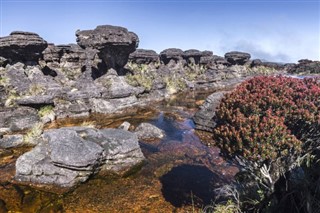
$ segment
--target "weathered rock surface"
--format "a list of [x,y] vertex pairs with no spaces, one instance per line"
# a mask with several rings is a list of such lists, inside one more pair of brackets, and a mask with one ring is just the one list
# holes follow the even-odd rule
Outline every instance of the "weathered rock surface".
[[200,60],[203,54],[201,51],[195,49],[192,49],[184,51],[183,56],[183,58],[185,58],[187,62],[187,63],[194,64],[199,64],[200,62]]
[[0,136],[0,148],[10,148],[22,146],[24,144],[23,135],[19,134],[15,135],[6,135],[2,136],[2,139]]
[[99,55],[101,59],[105,62],[108,68],[112,68],[116,70],[120,74],[124,74],[122,69],[128,61],[129,54],[135,51],[139,43],[139,39],[137,35],[133,32],[129,32],[126,28],[108,25],[97,26],[94,30],[85,30],[76,32],[77,39],[77,43],[83,48],[90,48],[99,50]]
[[230,52],[229,52],[225,54],[225,59],[232,65],[243,65],[247,62],[248,62],[251,57],[251,55],[249,53],[234,51]]
[[219,106],[220,102],[223,97],[225,93],[226,92],[217,92],[212,94],[206,99],[204,104],[200,107],[200,110],[196,112],[193,118],[193,120],[196,125],[196,129],[205,131],[212,132],[214,127],[216,126],[216,124],[214,120],[215,112],[216,108]]
[[63,45],[56,45],[50,44],[43,52],[43,59],[44,63],[42,63],[43,71],[48,75],[55,76],[61,73],[65,77],[71,79],[76,79],[86,70],[87,56],[86,51],[79,46],[75,44]]
[[12,63],[17,62],[35,62],[37,63],[39,59],[42,55],[42,51],[47,47],[47,42],[42,38],[38,34],[29,32],[15,31],[8,36],[0,38],[0,56],[1,56],[11,61]]
[[154,51],[153,50],[137,49],[137,50],[130,54],[129,57],[129,61],[133,62],[137,64],[149,64],[153,62],[155,62],[153,63],[159,62],[159,55]]
[[144,159],[144,156],[141,150],[139,145],[137,136],[130,132],[120,129],[104,129],[100,131],[105,137],[105,141],[100,143],[104,150],[105,158],[105,162],[102,166],[102,170],[106,170],[111,171],[118,173],[123,173],[121,172],[126,171],[134,165],[141,163]]
[[21,107],[17,108],[0,108],[0,128],[9,128],[11,132],[18,131],[19,131],[32,128],[35,124],[39,122],[39,117],[37,112],[35,109],[27,107]]
[[315,61],[304,59],[297,61],[300,63],[290,67],[289,68],[288,72],[292,73],[311,74],[319,74],[320,72],[320,61]]
[[150,139],[163,138],[165,135],[164,131],[153,125],[149,123],[142,123],[136,128],[134,133],[138,136],[139,139]]
[[108,129],[98,130],[93,128],[81,127],[72,127],[68,128],[54,129],[46,131],[43,135],[43,141],[30,151],[19,157],[16,163],[16,174],[15,179],[19,181],[39,183],[40,184],[52,184],[64,187],[71,187],[79,183],[87,180],[90,175],[99,171],[103,170],[120,173],[143,161],[144,157],[142,153],[139,145],[137,136],[127,131],[119,129]]
[[182,61],[183,59],[184,52],[180,49],[174,48],[164,49],[160,54],[160,58],[162,62],[166,65],[169,64],[170,61],[173,60],[173,62],[177,63],[178,61]]

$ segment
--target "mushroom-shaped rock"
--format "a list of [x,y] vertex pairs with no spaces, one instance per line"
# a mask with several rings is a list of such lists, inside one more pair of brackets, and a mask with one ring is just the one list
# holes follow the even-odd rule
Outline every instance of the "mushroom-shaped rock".
[[138,45],[139,41],[138,36],[134,33],[129,31],[125,28],[116,26],[106,25],[97,26],[94,30],[85,30],[76,32],[77,42],[81,47],[86,49],[90,48],[99,50],[99,55],[102,60],[106,63],[108,68],[112,68],[116,70],[119,74],[123,74],[123,68],[128,60],[129,54],[135,51]]
[[200,63],[200,59],[202,55],[202,52],[198,50],[194,49],[192,49],[184,51],[184,55],[182,56],[188,61],[186,62],[194,64],[198,64]]
[[159,56],[154,50],[138,49],[137,50],[130,54],[129,57],[129,61],[131,61],[138,64],[149,64],[153,62],[158,62],[159,60]]
[[225,54],[225,59],[232,65],[243,65],[247,62],[248,62],[251,57],[251,55],[249,53],[234,51],[230,52],[229,52]]
[[19,62],[30,63],[37,63],[39,59],[42,55],[42,51],[47,47],[47,42],[36,33],[17,31],[13,31],[9,36],[4,37],[0,37],[0,56],[1,56],[7,59],[12,63]]
[[171,60],[175,60],[173,61],[177,62],[183,59],[184,52],[180,49],[174,48],[171,48],[163,50],[160,54],[160,58],[163,63],[164,61],[164,64],[168,64]]

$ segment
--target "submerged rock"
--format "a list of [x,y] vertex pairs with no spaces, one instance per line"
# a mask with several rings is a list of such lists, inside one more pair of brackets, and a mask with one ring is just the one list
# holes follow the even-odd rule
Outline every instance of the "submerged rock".
[[0,56],[1,56],[11,61],[12,63],[17,62],[21,62],[25,63],[30,62],[37,63],[39,59],[42,55],[42,51],[47,47],[47,42],[37,34],[35,33],[18,31],[14,31],[8,36],[0,38]]
[[82,127],[72,127],[68,128],[46,130],[43,135],[43,139],[35,148],[19,157],[16,163],[16,173],[15,180],[26,182],[31,182],[39,184],[52,184],[64,187],[71,187],[88,179],[90,175],[102,170],[118,173],[122,173],[137,164],[142,162],[144,158],[139,145],[137,136],[127,131],[119,129],[105,129],[99,130],[94,128]]
[[164,131],[153,125],[149,123],[142,123],[136,128],[134,133],[138,136],[139,139],[150,139],[163,138],[165,135]]

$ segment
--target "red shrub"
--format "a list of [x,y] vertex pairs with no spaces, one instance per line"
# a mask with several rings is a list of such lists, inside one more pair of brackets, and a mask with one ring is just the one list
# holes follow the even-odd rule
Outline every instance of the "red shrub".
[[301,152],[302,144],[309,139],[315,134],[315,128],[318,135],[319,132],[320,114],[320,86],[319,79],[304,79],[304,80],[280,76],[275,77],[256,77],[239,85],[232,93],[226,95],[216,112],[217,127],[214,130],[214,138],[217,144],[225,154],[232,155],[240,155],[250,160],[261,162],[268,160],[274,160],[288,154],[293,154]]

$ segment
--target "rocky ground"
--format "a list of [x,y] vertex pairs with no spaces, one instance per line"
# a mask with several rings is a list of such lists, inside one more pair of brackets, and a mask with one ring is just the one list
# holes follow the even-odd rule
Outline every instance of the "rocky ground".
[[[135,134],[127,130],[101,129],[78,127],[43,130],[43,125],[56,119],[68,117],[86,116],[92,113],[100,113],[109,114],[118,113],[134,106],[144,106],[151,102],[161,100],[181,91],[208,89],[222,90],[253,75],[298,72],[308,69],[313,73],[319,72],[319,62],[304,60],[296,64],[281,64],[262,61],[258,59],[252,60],[250,54],[236,51],[226,53],[224,57],[215,55],[211,51],[187,50],[172,48],[164,50],[159,54],[151,50],[137,49],[140,40],[136,34],[121,27],[103,25],[91,30],[76,31],[77,44],[59,45],[50,44],[35,33],[23,32],[12,32],[9,36],[0,38],[0,148],[1,152],[11,148],[28,146],[35,147],[17,159],[15,180],[47,184],[54,184],[64,187],[70,187],[87,180],[89,176],[103,169],[115,172],[123,171],[142,162],[144,158],[138,143],[138,137],[160,137],[162,133],[147,125],[138,128]],[[218,93],[210,96],[195,117],[195,121],[199,129],[210,130],[215,124],[207,120],[215,114],[213,110],[223,93]]]

